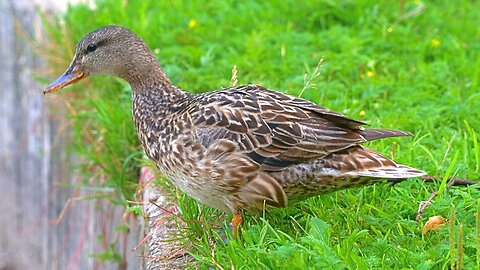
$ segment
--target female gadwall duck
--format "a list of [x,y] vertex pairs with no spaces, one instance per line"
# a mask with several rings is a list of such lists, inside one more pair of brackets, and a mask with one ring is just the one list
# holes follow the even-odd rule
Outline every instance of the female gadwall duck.
[[233,213],[233,235],[242,221],[242,212],[271,207],[284,207],[291,203],[313,196],[343,189],[362,186],[384,179],[401,179],[422,176],[424,172],[395,162],[374,151],[361,147],[361,143],[382,138],[412,135],[406,132],[381,129],[363,129],[364,123],[326,109],[306,100],[267,89],[257,85],[239,86],[202,94],[190,94],[173,85],[162,70],[151,51],[141,39],[128,29],[117,26],[106,26],[88,34],[77,44],[75,57],[66,72],[45,89],[45,93],[55,91],[90,75],[109,74],[123,78],[131,85],[133,94],[133,116],[138,136],[147,155],[158,167],[160,171],[178,186],[181,190],[202,203],[215,208]]

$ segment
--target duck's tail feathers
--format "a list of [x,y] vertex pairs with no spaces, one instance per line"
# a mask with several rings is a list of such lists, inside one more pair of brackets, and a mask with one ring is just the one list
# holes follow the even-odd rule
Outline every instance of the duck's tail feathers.
[[425,172],[402,164],[398,164],[379,153],[372,150],[366,149],[360,146],[357,146],[332,154],[327,163],[332,169],[336,169],[342,176],[361,177],[383,178],[388,179],[400,179],[418,177],[426,174]]
[[379,178],[386,179],[404,179],[418,177],[426,175],[426,172],[404,165],[400,164],[396,164],[396,166],[381,167],[377,168],[373,168],[361,171],[356,171],[354,175],[365,177]]
[[370,141],[384,138],[393,137],[412,136],[412,134],[408,132],[396,130],[380,129],[366,129],[361,131],[361,135],[365,138],[366,141]]

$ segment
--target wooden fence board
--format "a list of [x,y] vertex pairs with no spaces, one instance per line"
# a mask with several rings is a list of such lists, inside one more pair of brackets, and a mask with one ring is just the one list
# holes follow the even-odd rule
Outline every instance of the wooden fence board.
[[[65,128],[65,119],[57,116],[65,112],[61,106],[56,106],[56,115],[50,115],[48,103],[41,90],[44,86],[37,83],[33,77],[33,72],[41,67],[41,59],[34,55],[30,43],[24,38],[25,34],[32,36],[37,34],[40,24],[39,18],[36,14],[37,7],[31,5],[31,1],[0,0],[0,269],[119,269],[119,263],[96,261],[91,255],[100,253],[108,249],[108,243],[116,241],[118,252],[127,254],[127,269],[140,269],[141,263],[140,252],[135,253],[129,252],[142,237],[138,220],[132,219],[128,221],[130,233],[123,236],[114,230],[117,225],[122,224],[123,207],[111,206],[108,200],[73,200],[62,220],[57,225],[53,222],[60,214],[69,200],[76,197],[109,192],[108,190],[96,190],[89,188],[74,188],[72,183],[78,183],[83,179],[74,177],[69,173],[68,164],[77,161],[63,150],[68,143],[68,133]],[[99,234],[105,237],[104,242],[98,239]]]

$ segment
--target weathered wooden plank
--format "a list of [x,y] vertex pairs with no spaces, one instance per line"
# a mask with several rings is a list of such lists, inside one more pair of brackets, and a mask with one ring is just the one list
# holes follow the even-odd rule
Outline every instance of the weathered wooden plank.
[[[78,161],[75,157],[69,156],[63,148],[68,144],[68,128],[65,130],[64,108],[59,104],[54,104],[55,115],[49,114],[49,103],[42,94],[41,87],[32,76],[34,72],[42,67],[41,59],[33,54],[30,42],[24,36],[36,36],[41,22],[36,14],[37,7],[30,1],[0,0],[0,7],[0,253],[0,269],[116,269],[123,267],[127,269],[139,269],[142,261],[138,256],[141,252],[134,253],[130,251],[141,238],[140,223],[135,219],[123,221],[123,208],[111,205],[110,200],[97,200],[75,199],[80,197],[103,194],[111,194],[110,190],[100,190],[88,187],[73,187],[83,180],[70,174],[70,164]],[[127,266],[110,261],[104,262],[93,259],[92,254],[99,254],[107,249],[109,243],[116,243],[115,249],[127,257]],[[130,228],[130,234],[121,234],[115,231],[115,227],[126,222]],[[68,210],[58,224],[54,222],[66,205]],[[104,241],[99,241],[98,235],[103,237]]]
[[[143,198],[146,230],[145,263],[144,267],[149,270],[164,269],[169,269],[173,270],[186,268],[194,260],[192,256],[188,254],[188,250],[180,240],[181,235],[179,231],[179,227],[177,223],[181,223],[181,220],[172,218],[172,213],[177,212],[177,205],[175,200],[170,192],[162,190],[159,186],[145,184],[144,189]],[[149,184],[154,177],[150,168],[146,167],[142,169],[142,182]]]
[[[41,113],[41,101],[29,98],[32,88],[29,78],[23,78],[29,67],[33,67],[37,63],[32,59],[32,55],[24,52],[28,49],[26,44],[22,44],[15,33],[15,22],[14,18],[15,7],[11,1],[1,1],[0,6],[0,41],[0,59],[2,75],[0,81],[3,96],[0,108],[1,121],[0,126],[0,148],[2,161],[0,167],[0,184],[2,188],[0,192],[2,217],[0,221],[1,233],[0,256],[5,265],[16,267],[28,265],[28,261],[38,263],[44,259],[44,253],[41,248],[45,241],[40,235],[32,232],[40,214],[40,209],[45,207],[45,200],[39,199],[39,192],[42,187],[41,182],[28,181],[45,175],[44,166],[38,166],[44,162],[43,157],[36,151],[39,144],[43,143],[42,138],[35,130],[42,127],[44,122],[33,123]],[[19,108],[29,108],[31,113],[26,113]],[[28,252],[21,251],[28,246]],[[29,137],[28,132],[34,132]],[[29,19],[25,18],[27,24]],[[30,188],[35,185],[33,190]]]

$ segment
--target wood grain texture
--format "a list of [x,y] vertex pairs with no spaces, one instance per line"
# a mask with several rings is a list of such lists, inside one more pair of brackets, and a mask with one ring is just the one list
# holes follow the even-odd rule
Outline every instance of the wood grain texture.
[[[139,269],[142,262],[141,258],[130,250],[142,238],[139,221],[132,219],[127,222],[131,232],[127,235],[122,235],[116,240],[118,233],[113,229],[122,223],[123,207],[112,206],[109,200],[92,200],[78,199],[84,196],[112,194],[112,190],[97,190],[86,188],[74,188],[72,184],[79,183],[82,179],[71,175],[69,165],[78,162],[76,158],[68,155],[65,151],[65,147],[69,142],[65,127],[64,110],[62,104],[49,102],[42,94],[43,85],[38,84],[32,76],[42,68],[42,60],[34,54],[29,38],[38,36],[41,25],[36,7],[30,0],[1,0],[0,5],[0,86],[1,91],[0,108],[0,269],[118,269],[124,267],[131,269]],[[117,241],[118,253],[127,254],[125,263],[101,262],[93,258],[92,254],[104,252],[108,243]],[[66,210],[62,220],[55,222],[64,209]],[[104,235],[104,241],[99,241],[98,235]],[[51,115],[50,110],[57,112]]]
[[[184,269],[188,264],[193,262],[193,258],[187,253],[188,251],[182,242],[174,239],[181,237],[179,233],[179,223],[183,222],[171,214],[176,212],[176,206],[175,197],[167,191],[163,190],[158,186],[150,185],[146,185],[143,193],[144,209],[144,213],[146,217],[145,228],[146,242],[144,267],[149,270],[164,269],[176,270],[177,269]],[[146,178],[150,179],[154,177],[151,173],[150,167],[141,169],[146,172],[141,174]]]

